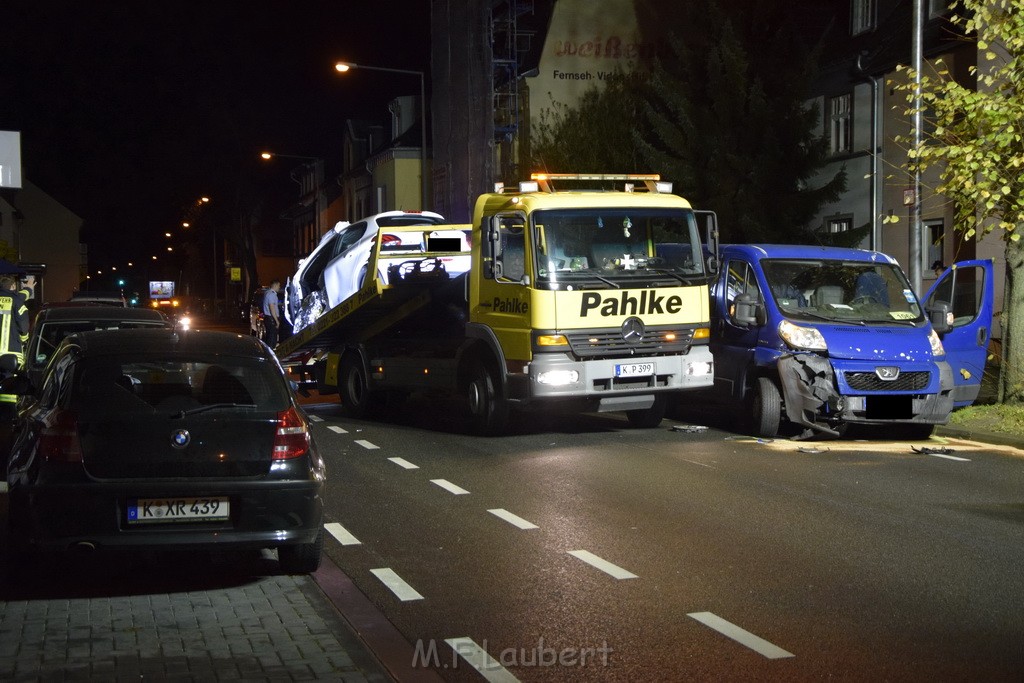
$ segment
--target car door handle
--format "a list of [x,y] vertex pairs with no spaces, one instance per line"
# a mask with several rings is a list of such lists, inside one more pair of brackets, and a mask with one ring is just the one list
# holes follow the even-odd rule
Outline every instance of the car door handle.
[[984,346],[988,335],[987,327],[982,326],[978,328],[977,346]]

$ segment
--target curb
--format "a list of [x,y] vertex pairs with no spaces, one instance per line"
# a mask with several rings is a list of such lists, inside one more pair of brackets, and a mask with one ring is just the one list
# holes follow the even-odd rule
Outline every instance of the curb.
[[1007,446],[1019,449],[1024,451],[1024,438],[990,432],[973,430],[969,428],[939,425],[935,429],[934,434],[940,436],[944,436],[982,442],[995,445]]

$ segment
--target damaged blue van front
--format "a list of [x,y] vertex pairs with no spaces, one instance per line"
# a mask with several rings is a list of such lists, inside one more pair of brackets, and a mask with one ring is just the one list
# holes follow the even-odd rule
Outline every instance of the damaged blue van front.
[[838,436],[851,424],[888,425],[894,437],[926,438],[937,424],[946,424],[953,408],[969,405],[979,394],[991,331],[994,269],[990,260],[957,262],[937,280],[921,304],[897,261],[884,253],[848,248],[786,245],[723,245],[720,251],[721,268],[712,295],[711,349],[715,360],[715,391],[719,398],[744,407],[752,433],[771,438],[790,426],[803,437],[824,434]]

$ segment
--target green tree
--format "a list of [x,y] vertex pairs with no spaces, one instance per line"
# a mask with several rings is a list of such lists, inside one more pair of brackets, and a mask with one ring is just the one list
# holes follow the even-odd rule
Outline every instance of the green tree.
[[[999,400],[1024,402],[1024,361],[1019,359],[1018,339],[1024,339],[1024,272],[1024,184],[1021,179],[1024,165],[1024,15],[1019,0],[957,0],[952,22],[977,42],[979,65],[970,69],[971,82],[960,83],[941,60],[921,75],[921,113],[929,119],[919,147],[908,152],[910,166],[916,165],[922,172],[934,167],[940,179],[934,191],[952,201],[957,216],[954,224],[967,240],[997,232],[1004,242],[1006,273],[1002,321],[1004,361],[1001,365]],[[893,86],[908,93],[907,116],[916,114],[913,71],[901,66],[911,76],[907,82],[893,82]]]
[[530,150],[530,167],[548,172],[607,172],[611,173],[652,172],[640,166],[644,163],[634,139],[634,130],[643,123],[639,101],[643,90],[642,83],[619,71],[601,87],[592,87],[585,92],[575,108],[556,101],[541,111],[540,121],[534,126]]
[[675,180],[680,191],[702,207],[717,211],[724,240],[735,241],[805,242],[818,240],[806,227],[824,204],[837,200],[847,183],[844,169],[817,188],[810,184],[827,159],[826,141],[819,135],[818,108],[807,104],[811,81],[817,72],[817,50],[805,44],[795,24],[793,3],[772,1],[745,3],[697,0],[673,4],[669,13],[661,0],[636,0],[642,32],[669,31],[670,38],[653,68],[645,114],[654,134],[637,140],[647,162]]
[[658,172],[697,207],[717,212],[725,241],[813,242],[821,240],[806,227],[825,203],[835,201],[846,186],[845,170],[817,188],[809,184],[826,160],[825,141],[818,135],[818,111],[806,104],[816,56],[815,50],[800,47],[800,32],[793,27],[791,3],[775,0],[739,5],[718,0],[692,0],[682,3],[660,0],[635,0],[639,26],[645,42],[659,45],[659,56],[632,74],[619,74],[603,88],[590,89],[574,108],[558,102],[545,111],[532,136],[531,163],[549,171]]

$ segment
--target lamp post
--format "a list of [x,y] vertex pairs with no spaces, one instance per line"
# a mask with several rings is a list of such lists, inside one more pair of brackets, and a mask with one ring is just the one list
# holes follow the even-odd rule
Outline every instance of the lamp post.
[[340,73],[345,73],[352,69],[363,69],[376,71],[398,73],[418,76],[420,81],[420,107],[421,139],[421,209],[426,211],[429,207],[427,193],[428,189],[427,172],[427,146],[426,142],[427,134],[426,124],[425,75],[423,71],[401,69],[362,65],[348,62],[337,62],[334,69]]

